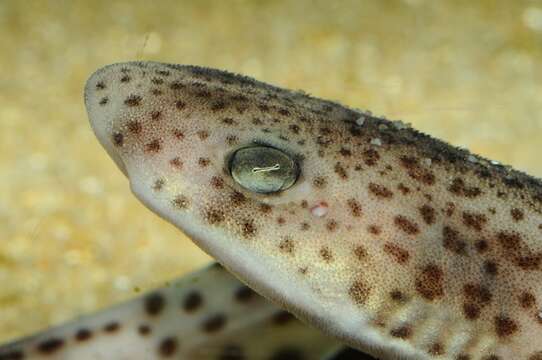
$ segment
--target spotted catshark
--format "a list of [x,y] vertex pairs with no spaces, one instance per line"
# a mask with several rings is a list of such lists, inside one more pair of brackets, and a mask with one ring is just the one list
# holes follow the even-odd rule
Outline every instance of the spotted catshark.
[[145,205],[186,233],[194,242],[255,291],[327,335],[381,359],[542,360],[542,242],[542,181],[422,134],[402,122],[388,120],[326,100],[269,85],[247,77],[201,67],[145,62],[131,62],[107,66],[94,73],[86,83],[85,100],[92,128],[106,150],[129,180],[132,191]]

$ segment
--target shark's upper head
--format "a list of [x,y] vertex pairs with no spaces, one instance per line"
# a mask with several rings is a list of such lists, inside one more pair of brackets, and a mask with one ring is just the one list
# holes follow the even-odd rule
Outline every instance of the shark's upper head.
[[[247,255],[234,243],[239,240],[256,252],[261,243],[256,240],[273,238],[276,225],[296,234],[304,228],[307,234],[311,232],[309,221],[303,221],[304,217],[322,218],[323,226],[334,227],[333,217],[325,217],[332,197],[341,193],[341,185],[335,179],[347,178],[347,174],[339,161],[351,155],[346,144],[341,153],[329,153],[327,145],[343,141],[360,114],[333,103],[314,99],[301,92],[291,92],[231,73],[191,66],[131,62],[107,66],[94,73],[88,81],[85,90],[85,100],[92,126],[99,140],[130,181],[134,193],[149,207],[176,224],[197,240],[202,247],[221,259]],[[336,166],[330,168],[321,166],[323,156],[335,157]],[[283,235],[282,251],[293,245],[294,240]],[[341,128],[325,125],[337,120],[345,125]],[[351,211],[360,211],[353,198],[350,203]],[[367,159],[378,156],[368,152]],[[277,254],[282,248],[276,247]]]

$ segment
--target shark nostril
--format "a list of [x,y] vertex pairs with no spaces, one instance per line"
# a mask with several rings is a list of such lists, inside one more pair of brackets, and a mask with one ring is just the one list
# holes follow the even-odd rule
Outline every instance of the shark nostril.
[[261,145],[242,148],[238,150],[233,154],[229,164],[230,168],[230,172],[235,181],[244,188],[254,192],[267,194],[282,191],[291,187],[297,180],[299,173],[299,168],[297,163],[292,157],[278,149]]

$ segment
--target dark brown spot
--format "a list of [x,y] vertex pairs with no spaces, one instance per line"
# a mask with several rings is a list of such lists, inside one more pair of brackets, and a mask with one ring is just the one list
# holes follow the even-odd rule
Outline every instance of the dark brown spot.
[[400,159],[400,164],[406,169],[409,176],[414,179],[418,181],[427,185],[433,185],[435,182],[435,176],[430,170],[426,169],[420,165],[415,157],[407,156],[402,156]]
[[283,116],[289,116],[290,114],[290,112],[286,109],[282,108],[281,107],[278,111],[279,114]]
[[225,220],[225,215],[222,210],[213,209],[209,209],[205,214],[205,219],[211,224],[217,224]]
[[224,186],[224,181],[221,177],[213,176],[211,179],[211,185],[216,189],[222,189]]
[[119,330],[120,328],[120,324],[117,322],[113,321],[111,322],[110,322],[105,325],[104,324],[103,330],[108,333],[113,333]]
[[449,186],[448,190],[455,195],[459,196],[463,196],[469,198],[473,198],[478,196],[482,193],[480,189],[476,187],[468,187],[465,183],[463,179],[459,178],[455,178],[452,182],[453,183]]
[[181,195],[177,195],[173,200],[172,202],[174,207],[175,206],[178,209],[186,209],[189,207],[190,203],[189,199],[185,196]]
[[64,340],[60,338],[51,338],[49,339],[39,343],[37,346],[37,351],[43,354],[51,354],[59,350],[63,347],[64,343]]
[[293,321],[295,318],[292,314],[287,311],[283,310],[276,312],[272,317],[272,323],[276,325],[284,325]]
[[470,303],[464,303],[463,306],[463,313],[466,319],[471,320],[475,320],[479,318],[480,314],[480,308],[478,305]]
[[128,127],[129,131],[135,134],[139,134],[141,132],[142,128],[141,123],[138,121],[132,121],[128,122]]
[[139,106],[141,103],[142,98],[138,95],[130,95],[125,99],[124,104],[130,107]]
[[177,339],[174,337],[167,337],[160,342],[158,349],[158,353],[163,357],[169,357],[175,354],[176,350],[177,350],[178,344]]
[[533,253],[524,242],[520,234],[514,231],[510,232],[502,231],[497,234],[497,239],[504,251],[507,258],[514,262],[516,265],[524,270],[538,270],[542,261],[542,253]]
[[348,178],[348,175],[345,169],[341,164],[342,163],[337,162],[335,165],[334,170],[337,175],[343,180]]
[[425,223],[429,225],[433,224],[435,221],[436,216],[436,212],[434,208],[429,205],[425,204],[419,208],[419,211]]
[[151,328],[147,325],[143,324],[138,327],[138,333],[142,336],[146,336],[150,334],[151,332]]
[[438,343],[433,343],[428,350],[429,355],[438,356],[444,355],[445,351],[444,350],[444,346],[440,343],[436,342]]
[[125,75],[121,77],[120,81],[123,83],[129,82],[131,80],[130,76],[126,75]]
[[417,224],[404,216],[400,215],[396,215],[394,219],[394,224],[401,230],[406,233],[410,235],[414,235],[418,233],[419,233],[419,228]]
[[203,322],[202,327],[203,331],[207,332],[208,333],[214,333],[222,329],[226,324],[226,317],[221,314],[217,314],[210,317]]
[[170,84],[170,88],[174,90],[178,90],[184,88],[185,86],[185,85],[178,81],[175,81]]
[[218,102],[214,102],[211,106],[211,110],[215,112],[217,112],[225,109],[226,105],[227,104],[223,101],[216,101]]
[[542,360],[542,351],[539,351],[529,356],[528,360]]
[[150,115],[151,115],[151,119],[154,120],[158,120],[161,116],[161,112],[159,111],[152,111]]
[[181,130],[177,129],[174,129],[173,132],[173,134],[177,140],[181,140],[184,139],[184,134]]
[[370,289],[364,282],[360,280],[357,280],[353,282],[348,291],[348,293],[351,298],[356,304],[363,305],[367,300],[369,296],[370,290]]
[[444,226],[442,231],[443,237],[443,247],[451,251],[456,254],[461,255],[466,255],[466,243],[461,237],[458,231],[455,230],[448,226]]
[[381,232],[381,228],[379,226],[375,225],[370,225],[368,228],[369,233],[373,234],[374,235],[379,235]]
[[507,337],[512,335],[518,331],[519,329],[518,325],[515,321],[504,315],[496,316],[494,322],[496,334],[500,337]]
[[186,103],[181,100],[177,100],[175,103],[175,105],[176,109],[181,110],[182,110],[186,107]]
[[158,191],[162,190],[162,189],[165,184],[165,180],[163,179],[157,179],[154,183],[152,187],[153,190]]
[[361,217],[362,213],[362,207],[360,203],[355,199],[352,198],[346,201],[350,209],[352,216],[357,217]]
[[483,268],[486,274],[494,276],[497,275],[498,271],[498,266],[496,262],[490,260],[486,260],[485,262],[484,260]]
[[180,158],[181,157],[175,157],[169,161],[170,165],[178,169],[182,169],[183,165],[183,163]]
[[272,206],[268,204],[262,203],[259,206],[260,213],[261,212],[265,214],[269,214],[272,210]]
[[390,242],[388,242],[384,244],[384,251],[394,259],[397,263],[402,264],[406,264],[409,260],[410,256],[409,252],[398,245],[394,244]]
[[333,261],[333,255],[331,251],[328,247],[322,247],[319,252],[320,256],[324,261],[329,262]]
[[200,140],[204,140],[208,138],[209,137],[209,133],[206,131],[202,130],[197,132],[197,136],[198,136]]
[[154,87],[151,91],[152,94],[156,96],[162,95],[163,92],[159,89],[155,88]]
[[242,285],[236,290],[234,295],[236,300],[242,303],[245,303],[257,297],[257,295],[252,289],[245,285]]
[[407,195],[410,191],[410,188],[409,188],[402,183],[401,183],[397,186],[398,190],[400,190],[403,195]]
[[403,339],[407,339],[411,337],[412,333],[412,329],[409,325],[405,325],[400,327],[392,329],[390,332],[390,335],[397,338]]
[[337,229],[338,225],[337,221],[333,219],[331,219],[326,222],[326,229],[331,232],[335,231]]
[[524,219],[524,213],[521,209],[517,208],[512,208],[510,212],[511,216],[512,217],[514,221],[518,222]]
[[183,301],[182,306],[185,311],[189,313],[196,311],[197,309],[201,307],[203,303],[203,299],[200,293],[196,291],[192,291],[186,295]]
[[92,333],[89,329],[85,328],[78,329],[75,335],[75,339],[80,342],[85,341],[91,338],[92,337]]
[[519,297],[519,301],[522,308],[527,309],[531,308],[536,305],[536,299],[534,295],[532,293],[528,292],[523,292]]
[[483,239],[476,241],[475,245],[476,251],[480,253],[484,253],[488,250],[489,246],[488,242],[484,239]]
[[103,106],[107,104],[109,101],[108,97],[104,97],[100,99],[99,104],[99,105]]
[[463,222],[466,226],[474,229],[477,231],[481,231],[483,227],[487,221],[487,217],[485,216],[486,215],[469,212],[463,212],[462,217],[463,215]]
[[113,134],[113,142],[115,146],[122,146],[124,143],[124,137],[122,133],[117,132]]
[[380,198],[390,198],[393,196],[393,192],[391,191],[386,187],[385,186],[374,183],[369,183],[368,188],[371,193]]
[[233,191],[230,195],[230,200],[232,205],[236,207],[238,207],[245,203],[246,202],[246,198],[244,194],[238,191]]
[[161,144],[159,139],[156,139],[146,144],[145,149],[146,152],[151,152],[155,153],[160,151],[161,149]]
[[455,210],[455,204],[451,202],[447,202],[443,210],[443,211],[446,215],[446,216],[450,217],[454,214]]
[[256,232],[256,228],[254,224],[253,219],[247,219],[241,224],[242,235],[246,238],[255,236]]
[[200,157],[198,160],[198,165],[201,167],[205,167],[209,165],[210,164],[210,160],[211,159],[207,158]]
[[159,314],[163,309],[165,305],[165,299],[163,295],[159,293],[156,292],[149,295],[145,297],[144,302],[144,308],[146,313],[151,316],[155,316]]
[[443,279],[444,275],[441,269],[437,265],[433,264],[428,264],[422,268],[416,279],[415,283],[416,289],[421,296],[428,300],[432,301],[443,297],[444,293]]
[[327,185],[327,181],[325,177],[320,176],[313,178],[313,184],[315,187],[320,189],[325,187]]
[[162,78],[155,77],[154,76],[151,80],[152,83],[156,85],[161,85],[165,82],[164,81]]
[[104,82],[101,81],[97,83],[96,86],[96,90],[102,90],[106,88],[106,86]]
[[226,125],[234,125],[238,124],[234,121],[234,119],[230,117],[227,117],[222,119],[222,123]]
[[463,290],[465,298],[469,301],[480,304],[485,305],[491,302],[492,296],[489,290],[485,286],[478,284],[469,283],[464,285]]
[[269,359],[270,360],[306,360],[304,356],[303,355],[302,351],[293,347],[287,347],[280,349],[273,354]]
[[394,290],[390,292],[390,297],[393,301],[398,302],[405,302],[407,299],[407,297],[402,291],[398,290]]
[[245,360],[246,358],[242,349],[240,346],[233,344],[229,344],[231,345],[226,345],[222,350],[218,358],[218,360]]
[[292,239],[288,237],[285,237],[279,244],[279,250],[282,252],[290,254],[294,253],[295,245]]
[[286,221],[282,216],[281,216],[277,218],[277,223],[280,225],[284,225]]
[[380,158],[379,154],[376,150],[372,149],[367,149],[362,153],[362,157],[365,164],[369,166],[375,166]]
[[366,250],[363,246],[359,245],[360,246],[355,247],[354,251],[354,255],[358,258],[358,260],[362,261],[366,258],[368,254]]

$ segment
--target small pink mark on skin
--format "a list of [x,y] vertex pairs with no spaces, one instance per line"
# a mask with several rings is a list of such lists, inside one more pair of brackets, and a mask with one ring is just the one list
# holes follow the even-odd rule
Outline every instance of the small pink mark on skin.
[[327,203],[323,201],[322,201],[320,202],[319,202],[314,206],[310,208],[311,214],[318,217],[322,217],[324,216],[328,213],[328,209],[329,207]]

